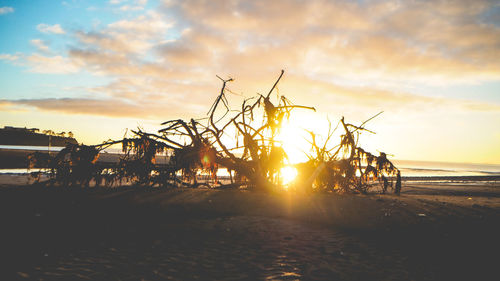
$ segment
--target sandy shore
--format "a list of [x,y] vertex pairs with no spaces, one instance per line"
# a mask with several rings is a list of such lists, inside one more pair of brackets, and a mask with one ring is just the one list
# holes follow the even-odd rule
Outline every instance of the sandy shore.
[[135,188],[131,187],[113,190],[95,189],[89,190],[16,186],[5,177],[0,179],[0,212],[2,228],[0,239],[2,260],[8,261],[1,268],[2,280],[317,280],[497,280],[497,258],[500,248],[500,188],[497,183],[463,184],[435,184],[415,183],[404,185],[402,196],[386,195],[345,195],[325,194],[305,195],[289,193],[266,194],[236,190],[168,190]]

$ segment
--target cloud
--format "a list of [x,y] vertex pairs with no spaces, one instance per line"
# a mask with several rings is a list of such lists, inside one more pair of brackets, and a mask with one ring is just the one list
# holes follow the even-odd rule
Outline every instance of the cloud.
[[0,54],[0,60],[5,60],[13,62],[18,60],[19,58],[19,56],[18,55],[6,54]]
[[[498,111],[498,105],[418,95],[418,90],[405,93],[403,89],[449,84],[478,83],[500,79],[500,28],[483,16],[495,4],[490,1],[430,1],[299,1],[287,0],[265,1],[170,0],[163,2],[158,10],[145,10],[111,23],[67,34],[75,41],[70,43],[66,53],[56,56],[33,54],[25,57],[26,64],[33,72],[56,73],[71,73],[82,71],[109,78],[112,82],[96,87],[87,87],[89,96],[110,99],[105,104],[112,107],[113,101],[134,114],[160,115],[165,112],[154,108],[175,109],[189,106],[204,109],[218,92],[220,84],[215,75],[237,78],[229,87],[234,91],[249,96],[266,91],[281,68],[287,69],[284,81],[279,85],[280,93],[287,95],[298,103],[312,105],[320,104],[327,111],[341,107],[377,108],[383,110],[390,108],[410,108],[423,109],[439,105],[471,111]],[[109,114],[104,105],[91,104],[91,100],[79,100],[94,108],[99,108],[104,111],[82,109],[72,99],[22,102],[43,110],[63,110],[55,105],[63,101],[69,111],[88,114]],[[114,5],[145,8],[146,1],[109,1]],[[154,109],[144,113],[131,105],[141,103]],[[114,116],[122,114],[109,108]],[[42,42],[31,42],[40,47]]]
[[155,12],[149,12],[133,19],[117,21],[107,25],[106,27],[100,30],[88,32],[84,32],[80,31],[75,34],[79,41],[79,50],[86,49],[96,50],[96,52],[105,53],[127,54],[134,53],[143,53],[150,49],[157,41],[161,40],[166,32],[172,27],[172,23],[168,22],[162,15]]
[[172,23],[167,20],[159,13],[150,11],[133,19],[129,20],[120,20],[109,24],[104,32],[112,33],[116,33],[121,32],[135,35],[144,38],[148,38],[157,34],[161,34],[166,33],[168,29],[172,27]]
[[[369,7],[342,1],[278,1],[271,3],[264,1],[245,2],[241,1],[207,3],[203,1],[170,2],[164,6],[163,14],[173,16],[168,20],[158,12],[145,14],[134,19],[114,22],[97,31],[79,34],[80,44],[69,51],[69,57],[83,63],[86,69],[98,74],[116,77],[115,81],[107,85],[91,89],[93,93],[105,93],[108,97],[124,98],[133,102],[150,98],[156,93],[203,105],[210,102],[211,96],[205,93],[216,93],[218,85],[214,74],[229,74],[240,82],[230,86],[238,92],[252,95],[267,88],[281,67],[290,71],[282,85],[283,92],[300,100],[303,93],[315,93],[315,97],[308,96],[304,101],[318,103],[325,99],[349,106],[393,108],[417,105],[422,108],[440,104],[463,109],[490,110],[483,104],[468,107],[464,103],[390,90],[408,84],[434,84],[495,79],[500,76],[500,67],[485,58],[481,62],[464,60],[459,56],[429,47],[433,41],[424,36],[414,42],[417,37],[399,26],[404,23],[396,19],[411,9],[416,10],[419,16],[431,17],[419,9],[403,2],[383,4],[368,2]],[[470,11],[443,6],[440,13],[451,14],[455,17],[470,17]],[[171,39],[161,41],[166,31],[179,30],[179,35]],[[484,46],[484,37],[469,38],[475,47]],[[484,33],[495,34],[496,30],[484,26]],[[146,54],[154,60],[145,60],[138,54]],[[445,46],[452,51],[452,41]],[[457,36],[448,40],[459,40]]]
[[120,9],[122,11],[137,11],[142,10],[145,8],[141,6],[137,6],[123,5],[125,6],[121,6]]
[[[32,109],[70,114],[100,115],[100,116],[162,120],[183,117],[203,117],[209,106],[217,95],[220,88],[220,82],[213,85],[189,85],[155,82],[145,87],[144,84],[148,84],[145,79],[134,77],[117,81],[105,86],[96,87],[89,91],[99,95],[103,98],[56,98],[36,99],[0,100],[0,107],[7,111],[14,111]],[[477,112],[500,112],[500,105],[475,101],[432,97],[425,97],[409,93],[399,92],[393,92],[365,87],[346,87],[318,81],[313,81],[293,76],[285,78],[278,86],[278,91],[285,95],[297,104],[314,106],[322,112],[356,112],[371,113],[381,110],[397,113],[421,112],[431,108],[443,110],[465,110]],[[240,102],[244,97],[236,96],[228,93],[230,103],[234,105],[235,101]],[[229,88],[233,93],[235,88],[246,87],[244,80],[242,85],[228,84]],[[261,91],[267,91],[272,83],[268,83]],[[307,96],[299,95],[303,92],[307,92]],[[190,93],[187,97],[186,91]]]
[[[297,62],[291,66],[304,65],[309,69],[314,68],[316,75],[336,76],[345,79],[371,79],[381,77],[388,80],[410,80],[422,83],[473,82],[496,79],[500,76],[500,60],[498,54],[500,39],[499,29],[494,26],[480,22],[481,14],[492,4],[477,2],[469,8],[467,2],[422,2],[400,1],[391,3],[335,1],[254,1],[250,3],[243,1],[210,1],[187,0],[165,5],[165,11],[175,10],[180,23],[188,26],[193,35],[180,38],[169,51],[173,60],[178,60],[178,53],[188,62],[193,63],[193,57],[208,50],[213,53],[221,53],[223,57],[242,58],[248,61],[265,61],[270,58],[274,63],[283,60],[281,54],[288,54],[287,58]],[[209,36],[218,39],[217,46],[203,45],[196,46],[196,37]]]
[[[9,62],[14,65],[26,67],[29,72],[49,74],[66,74],[75,73],[81,70],[82,63],[75,59],[59,55],[53,56],[34,53],[30,55],[26,55],[21,53],[16,53],[15,55],[11,54],[0,54],[0,60],[4,60]],[[42,40],[34,39],[29,42],[41,51],[46,53],[50,53],[49,49]]]
[[29,71],[31,72],[38,73],[65,74],[78,72],[80,69],[80,67],[76,61],[68,59],[67,57],[59,56],[45,56],[38,54],[34,54],[26,57],[26,62],[29,66]]
[[[137,11],[144,10],[145,7],[143,7],[147,4],[148,0],[135,0],[133,5],[124,5],[120,7],[120,10],[123,11]],[[119,4],[122,2],[127,2],[125,1],[114,1],[112,0],[111,3],[114,4]]]
[[[158,118],[165,117],[165,105],[152,102],[136,103],[132,103],[121,100],[83,99],[62,98],[60,99],[50,98],[48,99],[23,99],[11,101],[9,100],[0,100],[0,108],[7,110],[22,110],[22,107],[28,107],[35,108],[40,110],[56,112],[68,114],[75,114],[98,115],[112,117],[126,117],[146,119],[149,118]],[[197,108],[184,105],[176,110],[171,110],[172,113],[177,115],[187,113],[183,109],[188,112],[199,109]]]
[[[199,69],[247,76],[270,66],[261,76],[270,75],[277,69],[284,67],[306,76],[329,77],[337,81],[354,84],[359,80],[377,85],[415,83],[436,84],[464,82],[472,83],[498,79],[500,72],[498,28],[479,22],[481,15],[492,4],[487,2],[475,2],[473,6],[461,1],[446,4],[439,1],[433,3],[401,1],[380,3],[372,2],[355,3],[348,1],[266,1],[215,1],[188,0],[184,1],[166,1],[160,13],[148,11],[136,18],[117,21],[99,30],[77,33],[78,47],[70,49],[70,54],[84,60],[88,57],[90,69],[99,69],[99,75],[105,75],[104,70],[109,70],[111,75],[125,75],[128,70],[132,76],[136,71],[131,68],[141,68],[146,62],[137,55],[147,56],[157,62],[149,63],[149,68],[159,70],[176,69],[180,72],[195,74]],[[174,33],[180,30],[179,35],[164,39],[167,32]],[[96,57],[106,58],[100,64]]]
[[49,47],[45,44],[43,40],[39,39],[33,39],[29,41],[33,46],[37,47],[38,50],[42,52],[47,52],[49,51]]
[[50,25],[43,23],[37,25],[37,30],[38,30],[43,33],[61,34],[65,34],[65,32],[59,24]]
[[14,8],[6,6],[2,7],[0,7],[0,15],[11,13],[12,13],[16,10]]

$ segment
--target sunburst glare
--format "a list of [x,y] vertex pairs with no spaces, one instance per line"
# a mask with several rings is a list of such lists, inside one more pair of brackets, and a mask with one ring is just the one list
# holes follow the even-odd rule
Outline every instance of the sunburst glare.
[[289,163],[294,164],[307,161],[308,159],[306,154],[309,150],[311,146],[309,142],[306,140],[310,138],[307,130],[313,131],[319,135],[322,135],[323,131],[328,130],[328,124],[326,123],[324,118],[313,112],[302,112],[298,111],[293,115],[291,116],[289,120],[285,120],[282,125],[279,133],[274,140],[280,142],[288,157]]
[[280,173],[281,181],[285,188],[287,188],[289,184],[293,182],[298,174],[297,169],[291,166],[286,166],[284,167],[280,169]]

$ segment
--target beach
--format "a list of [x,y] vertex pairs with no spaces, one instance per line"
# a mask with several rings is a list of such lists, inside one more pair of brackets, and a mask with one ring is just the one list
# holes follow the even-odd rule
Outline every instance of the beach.
[[498,182],[452,183],[405,183],[401,196],[376,194],[362,195],[315,194],[307,195],[284,191],[271,194],[241,190],[185,189],[169,189],[126,187],[112,189],[92,188],[88,189],[55,187],[27,186],[13,175],[3,175],[0,179],[0,206],[3,225],[0,238],[4,263],[1,274],[4,280],[497,280],[496,258],[499,248],[500,191]]
[[399,0],[395,1],[296,0],[262,1],[132,0],[66,1],[3,1],[0,7],[1,36],[0,64],[0,281],[30,280],[41,281],[101,280],[105,281],[198,280],[294,280],[393,281],[500,280],[500,0],[464,1]]

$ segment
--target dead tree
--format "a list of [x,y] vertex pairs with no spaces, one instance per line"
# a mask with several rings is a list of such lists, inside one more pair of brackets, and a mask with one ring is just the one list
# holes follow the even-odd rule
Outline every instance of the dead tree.
[[[126,180],[139,185],[178,185],[196,187],[200,185],[197,179],[200,173],[208,173],[212,181],[211,187],[218,185],[217,172],[220,166],[235,172],[235,185],[246,185],[250,188],[261,190],[271,190],[280,185],[280,171],[287,157],[286,153],[276,139],[284,120],[288,119],[295,109],[315,110],[316,108],[294,104],[284,96],[273,95],[284,73],[283,69],[278,78],[266,95],[259,95],[243,100],[240,108],[230,108],[227,85],[234,79],[223,79],[217,76],[222,82],[221,90],[207,113],[206,118],[185,120],[175,119],[161,123],[166,127],[154,134],[141,131],[133,131],[134,137],[92,146],[76,145],[69,146],[61,151],[51,163],[54,181],[63,184],[82,184],[87,186],[93,178],[97,185],[105,179],[109,181]],[[371,132],[363,126],[377,115],[357,126],[346,123],[343,117],[335,129],[330,126],[324,144],[319,144],[315,132],[310,132],[312,152],[309,156],[309,161],[295,165],[298,171],[298,182],[308,191],[366,192],[374,180],[378,178],[385,192],[389,184],[386,179],[392,179],[396,176],[395,192],[399,193],[401,186],[401,178],[399,170],[389,161],[383,152],[377,157],[357,146],[360,132]],[[121,144],[124,153],[117,165],[106,169],[95,164],[100,151],[114,144]],[[168,165],[158,165],[155,160],[157,153],[168,152],[171,156]],[[333,134],[340,125],[343,131],[338,144],[332,146]]]
[[[297,165],[299,174],[306,174],[299,178],[299,184],[304,186],[305,189],[311,191],[313,183],[315,189],[319,191],[330,191],[366,193],[370,187],[374,187],[374,180],[378,179],[384,194],[389,186],[393,187],[395,193],[399,194],[401,187],[401,173],[387,158],[386,154],[382,152],[378,157],[366,151],[358,145],[359,136],[362,131],[375,133],[363,127],[366,123],[382,113],[382,111],[364,122],[359,127],[345,122],[343,116],[335,129],[331,130],[331,123],[326,139],[322,145],[318,144],[315,132],[309,132],[311,136],[310,144],[312,153],[309,157],[308,162]],[[340,124],[345,131],[340,137],[340,143],[335,145],[330,144],[334,132]],[[396,177],[396,185],[393,184],[393,177]]]

